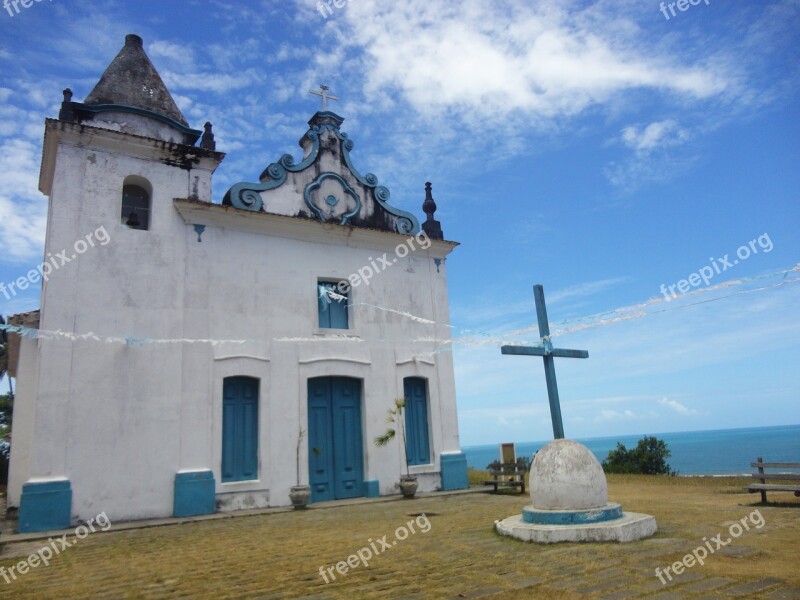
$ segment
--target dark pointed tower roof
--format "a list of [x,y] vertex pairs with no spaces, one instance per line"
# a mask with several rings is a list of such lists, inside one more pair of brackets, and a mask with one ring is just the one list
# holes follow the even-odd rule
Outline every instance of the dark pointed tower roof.
[[152,63],[144,51],[142,38],[134,34],[127,34],[123,47],[105,71],[96,85],[86,98],[83,104],[87,106],[104,105],[118,105],[141,109],[165,116],[187,127],[188,123],[178,107]]

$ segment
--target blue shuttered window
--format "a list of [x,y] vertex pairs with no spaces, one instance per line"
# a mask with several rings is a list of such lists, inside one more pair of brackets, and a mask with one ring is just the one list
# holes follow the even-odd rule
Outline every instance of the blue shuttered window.
[[320,281],[317,286],[318,304],[319,328],[349,329],[349,325],[348,312],[349,292],[344,294],[337,287],[337,283]]
[[430,456],[429,431],[428,424],[428,407],[427,380],[419,377],[409,377],[404,379],[406,440],[406,450],[409,465],[430,464]]
[[247,377],[228,377],[223,380],[223,406],[222,463],[221,473],[223,482],[251,480],[258,478],[258,406],[259,384],[258,379]]

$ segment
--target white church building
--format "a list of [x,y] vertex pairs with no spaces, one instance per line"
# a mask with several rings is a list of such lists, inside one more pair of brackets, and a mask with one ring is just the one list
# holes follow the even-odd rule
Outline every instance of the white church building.
[[[389,192],[372,173],[360,174],[352,160],[353,142],[341,128],[343,118],[323,107],[300,140],[302,159],[285,155],[252,181],[231,186],[221,204],[212,202],[212,175],[226,155],[217,151],[209,122],[203,131],[191,129],[144,51],[141,38],[128,34],[124,46],[83,102],[75,102],[67,89],[58,119],[46,119],[39,188],[49,199],[45,259],[55,266],[42,283],[40,310],[11,320],[27,327],[18,339],[10,370],[17,379],[7,506],[18,511],[20,533],[64,528],[104,512],[111,521],[193,515],[245,508],[290,505],[289,489],[297,484],[311,485],[311,502],[399,494],[398,482],[407,462],[422,492],[467,488],[467,465],[459,444],[445,261],[457,244],[443,239],[428,183],[423,206],[428,219],[421,225],[414,215],[389,205]],[[386,431],[386,412],[404,396],[407,439],[378,448],[373,439]]]

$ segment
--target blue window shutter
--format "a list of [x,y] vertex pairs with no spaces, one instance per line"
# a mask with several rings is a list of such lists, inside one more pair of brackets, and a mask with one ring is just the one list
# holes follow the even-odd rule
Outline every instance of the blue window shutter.
[[242,387],[241,415],[242,421],[242,466],[240,474],[242,479],[257,479],[258,457],[258,381],[250,378],[243,378]]
[[423,378],[415,377],[404,378],[404,392],[406,401],[405,410],[406,442],[406,449],[409,465],[430,464],[430,453],[428,419],[427,381]]
[[348,318],[348,314],[347,299],[340,299],[338,300],[333,300],[329,306],[331,323],[329,327],[333,328],[346,329],[349,327]]
[[258,395],[259,383],[257,379],[246,377],[228,377],[223,382],[223,429],[221,474],[223,482],[237,481],[257,479],[258,473]]
[[322,328],[331,328],[331,323],[330,299],[325,292],[330,289],[325,283],[318,283],[317,288],[317,296],[319,327]]
[[222,465],[221,469],[222,481],[229,481],[234,480],[234,443],[235,435],[234,431],[235,411],[235,400],[233,397],[233,389],[227,380],[224,385],[223,416],[223,434],[222,457]]

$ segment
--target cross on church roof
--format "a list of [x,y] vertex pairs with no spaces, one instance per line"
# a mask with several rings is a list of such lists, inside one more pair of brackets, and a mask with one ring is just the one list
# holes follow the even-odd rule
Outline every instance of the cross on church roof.
[[319,84],[320,91],[314,90],[310,90],[309,93],[314,95],[321,96],[322,100],[322,111],[327,111],[327,100],[333,100],[337,101],[340,99],[338,97],[328,94],[329,88],[327,85]]
[[543,286],[536,284],[534,288],[534,296],[537,314],[537,319],[541,342],[541,346],[523,346],[505,345],[501,347],[501,353],[511,355],[542,356],[544,364],[553,429],[555,439],[564,439],[564,434],[553,357],[588,358],[588,351],[582,350],[563,349],[553,348],[550,338],[549,326],[544,297]]

